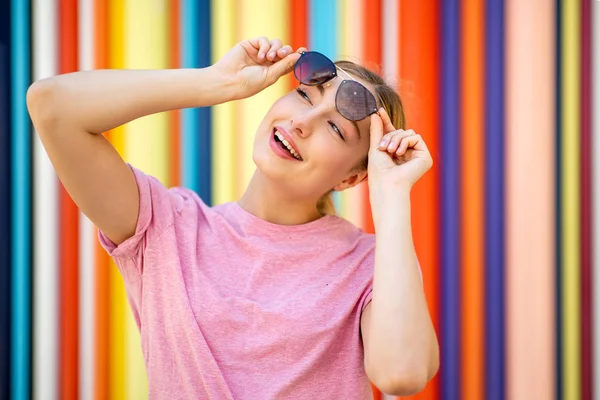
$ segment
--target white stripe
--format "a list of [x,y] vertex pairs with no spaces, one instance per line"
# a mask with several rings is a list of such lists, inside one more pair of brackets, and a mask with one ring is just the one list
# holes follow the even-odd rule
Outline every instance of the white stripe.
[[[94,301],[95,297],[94,274],[95,263],[94,256],[94,248],[95,228],[89,219],[80,211],[79,216],[79,340],[79,399],[84,400],[92,400],[94,395],[94,320],[95,312]],[[94,68],[94,7],[93,0],[78,0],[78,70],[90,70]]]
[[397,89],[399,88],[398,81],[398,64],[399,42],[399,24],[398,15],[399,7],[398,0],[384,0],[381,8],[383,25],[382,26],[383,52],[382,56],[383,60],[383,74],[386,82]]
[[[58,220],[59,211],[58,204],[58,181],[54,170],[37,134],[34,134],[33,143],[33,183],[33,236],[34,246],[33,259],[34,283],[33,300],[34,314],[33,323],[33,399],[56,399],[58,395],[58,284],[58,231],[59,227]],[[57,74],[57,12],[58,6],[55,0],[33,0],[32,5],[33,79],[37,80]]]
[[594,386],[593,391],[595,400],[600,400],[600,111],[600,57],[600,1],[594,1],[592,7],[592,65],[592,101],[591,105],[592,123],[592,209],[593,217],[592,238],[593,242],[592,249],[592,264],[593,284],[592,288],[593,302],[592,306],[593,330],[593,378]]

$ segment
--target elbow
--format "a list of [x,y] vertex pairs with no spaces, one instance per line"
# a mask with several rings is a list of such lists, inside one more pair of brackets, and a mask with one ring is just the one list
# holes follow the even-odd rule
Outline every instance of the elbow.
[[51,78],[47,78],[34,82],[28,89],[26,96],[26,102],[29,114],[34,125],[39,134],[45,131],[56,122],[58,116],[56,106],[60,102],[57,102],[56,95],[57,90],[55,81]]
[[409,396],[414,395],[422,391],[425,387],[428,381],[426,371],[400,371],[402,372],[389,373],[371,382],[383,393],[394,396]]
[[432,376],[425,366],[411,366],[408,365],[395,368],[385,368],[378,367],[367,369],[367,375],[373,384],[382,392],[394,396],[408,396],[416,394],[422,391]]

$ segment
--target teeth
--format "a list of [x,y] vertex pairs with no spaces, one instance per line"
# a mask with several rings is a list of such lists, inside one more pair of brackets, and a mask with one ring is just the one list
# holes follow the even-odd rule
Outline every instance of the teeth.
[[293,148],[287,140],[283,138],[283,137],[280,133],[276,131],[276,133],[275,133],[278,138],[286,147],[289,151],[296,159],[300,159],[300,157],[299,155]]

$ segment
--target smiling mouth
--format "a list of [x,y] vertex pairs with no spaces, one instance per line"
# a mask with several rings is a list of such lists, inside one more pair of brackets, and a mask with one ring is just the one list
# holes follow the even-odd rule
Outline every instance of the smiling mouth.
[[302,161],[302,159],[298,153],[296,152],[288,141],[284,139],[282,135],[276,130],[274,132],[274,137],[275,141],[280,147],[288,152],[291,156],[300,161]]

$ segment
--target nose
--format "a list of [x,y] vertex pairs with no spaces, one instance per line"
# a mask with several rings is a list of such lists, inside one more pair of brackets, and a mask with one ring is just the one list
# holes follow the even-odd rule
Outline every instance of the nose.
[[312,134],[314,130],[314,126],[319,116],[317,110],[313,108],[313,109],[298,111],[290,121],[292,130],[294,132],[303,138],[306,138]]

